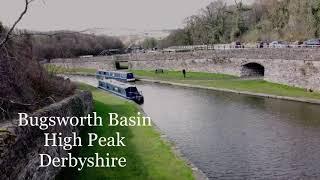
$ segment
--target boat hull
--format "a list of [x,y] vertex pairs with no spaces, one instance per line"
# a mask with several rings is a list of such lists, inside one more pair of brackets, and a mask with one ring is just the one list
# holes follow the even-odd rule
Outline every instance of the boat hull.
[[112,90],[106,88],[102,86],[98,86],[98,88],[108,92],[110,92],[116,95],[126,99],[131,100],[137,103],[138,104],[143,104],[144,102],[144,97],[142,96],[129,97],[124,95],[124,94],[119,93]]

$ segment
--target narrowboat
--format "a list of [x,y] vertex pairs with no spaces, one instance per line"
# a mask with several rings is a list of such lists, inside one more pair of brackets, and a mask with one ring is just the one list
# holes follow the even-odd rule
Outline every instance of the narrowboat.
[[117,95],[125,98],[131,100],[135,101],[138,104],[143,104],[144,102],[144,98],[141,92],[139,92],[137,88],[135,86],[117,81],[112,79],[105,79],[101,80],[101,78],[98,83],[98,88],[111,92]]
[[109,71],[99,70],[98,72],[97,70],[96,77],[99,79],[113,79],[124,82],[133,82],[135,81],[135,77],[134,77],[133,73],[129,72],[119,71]]

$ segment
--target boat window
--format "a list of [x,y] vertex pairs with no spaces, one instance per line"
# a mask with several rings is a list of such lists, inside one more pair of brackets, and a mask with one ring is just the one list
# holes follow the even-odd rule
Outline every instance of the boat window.
[[135,87],[129,87],[125,90],[128,92],[137,92],[137,88]]
[[106,72],[104,72],[104,75],[106,75]]
[[129,87],[126,89],[125,90],[128,97],[132,97],[138,95],[138,91],[136,87]]
[[133,79],[134,77],[133,73],[128,73],[127,75],[127,79]]

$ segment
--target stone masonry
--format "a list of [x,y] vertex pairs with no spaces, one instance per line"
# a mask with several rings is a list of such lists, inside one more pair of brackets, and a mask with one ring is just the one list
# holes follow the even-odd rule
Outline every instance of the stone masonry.
[[[55,168],[51,166],[44,168],[40,168],[40,159],[39,154],[44,153],[54,157],[65,157],[68,153],[61,147],[44,147],[44,132],[50,133],[53,132],[57,133],[62,132],[63,137],[70,136],[72,132],[79,132],[78,127],[66,126],[55,126],[43,131],[36,127],[27,126],[25,127],[19,127],[15,121],[4,123],[1,124],[0,137],[0,180],[23,180],[27,179],[32,180],[52,180],[60,172],[61,168]],[[80,92],[75,95],[62,101],[44,108],[36,112],[31,116],[36,117],[47,117],[54,116],[58,117],[75,116],[80,117],[92,112],[93,107],[92,100],[92,96],[90,92]]]
[[263,70],[264,79],[267,81],[284,84],[292,86],[311,89],[320,91],[320,49],[316,48],[292,48],[288,49],[240,49],[220,50],[202,51],[178,53],[147,53],[124,55],[90,58],[86,59],[60,60],[53,60],[52,63],[58,65],[70,65],[70,67],[78,67],[102,69],[115,70],[115,61],[129,61],[129,69],[140,70],[153,70],[161,68],[171,70],[179,70],[186,69],[187,71],[204,72],[230,74],[230,75],[243,76],[248,75],[248,72],[259,72],[259,69],[248,69],[248,64],[256,64],[256,67],[261,66]]

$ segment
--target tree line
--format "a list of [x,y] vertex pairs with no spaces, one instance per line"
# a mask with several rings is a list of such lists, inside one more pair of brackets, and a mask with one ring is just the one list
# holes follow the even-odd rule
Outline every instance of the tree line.
[[39,62],[37,57],[33,54],[34,47],[33,43],[34,39],[30,34],[14,31],[10,32],[9,28],[3,26],[0,21],[0,41],[4,42],[0,47],[0,122],[14,118],[18,112],[32,112],[42,107],[60,100],[74,93],[75,85],[69,81],[49,73],[45,70]]
[[320,36],[320,0],[255,0],[254,3],[248,5],[239,0],[235,0],[233,5],[228,5],[222,0],[216,0],[201,10],[199,14],[191,16],[186,19],[184,28],[175,30],[166,38],[158,42],[159,47],[165,47],[179,45],[197,45],[206,44],[229,43],[235,41],[249,42],[278,40],[297,41],[302,41],[311,38],[315,38]]
[[31,36],[33,48],[33,53],[36,58],[40,60],[46,59],[61,58],[65,58],[76,57],[84,55],[99,55],[103,50],[110,49],[122,49],[124,46],[121,40],[115,37],[108,36],[104,35],[96,35],[84,33],[68,31],[57,31],[59,32],[35,33],[28,33],[30,34],[35,34]]
[[75,92],[75,86],[70,80],[55,76],[55,74],[44,69],[39,60],[56,58],[73,57],[83,55],[98,55],[102,50],[114,48],[122,48],[123,44],[118,38],[106,36],[99,36],[78,32],[63,31],[55,32],[33,32],[14,29],[28,11],[30,4],[35,0],[24,0],[24,8],[17,19],[13,23],[10,27],[6,27],[0,22],[0,108],[0,122],[5,120],[12,119],[16,116],[18,112],[32,112],[40,108],[61,100],[62,99],[69,96]]

